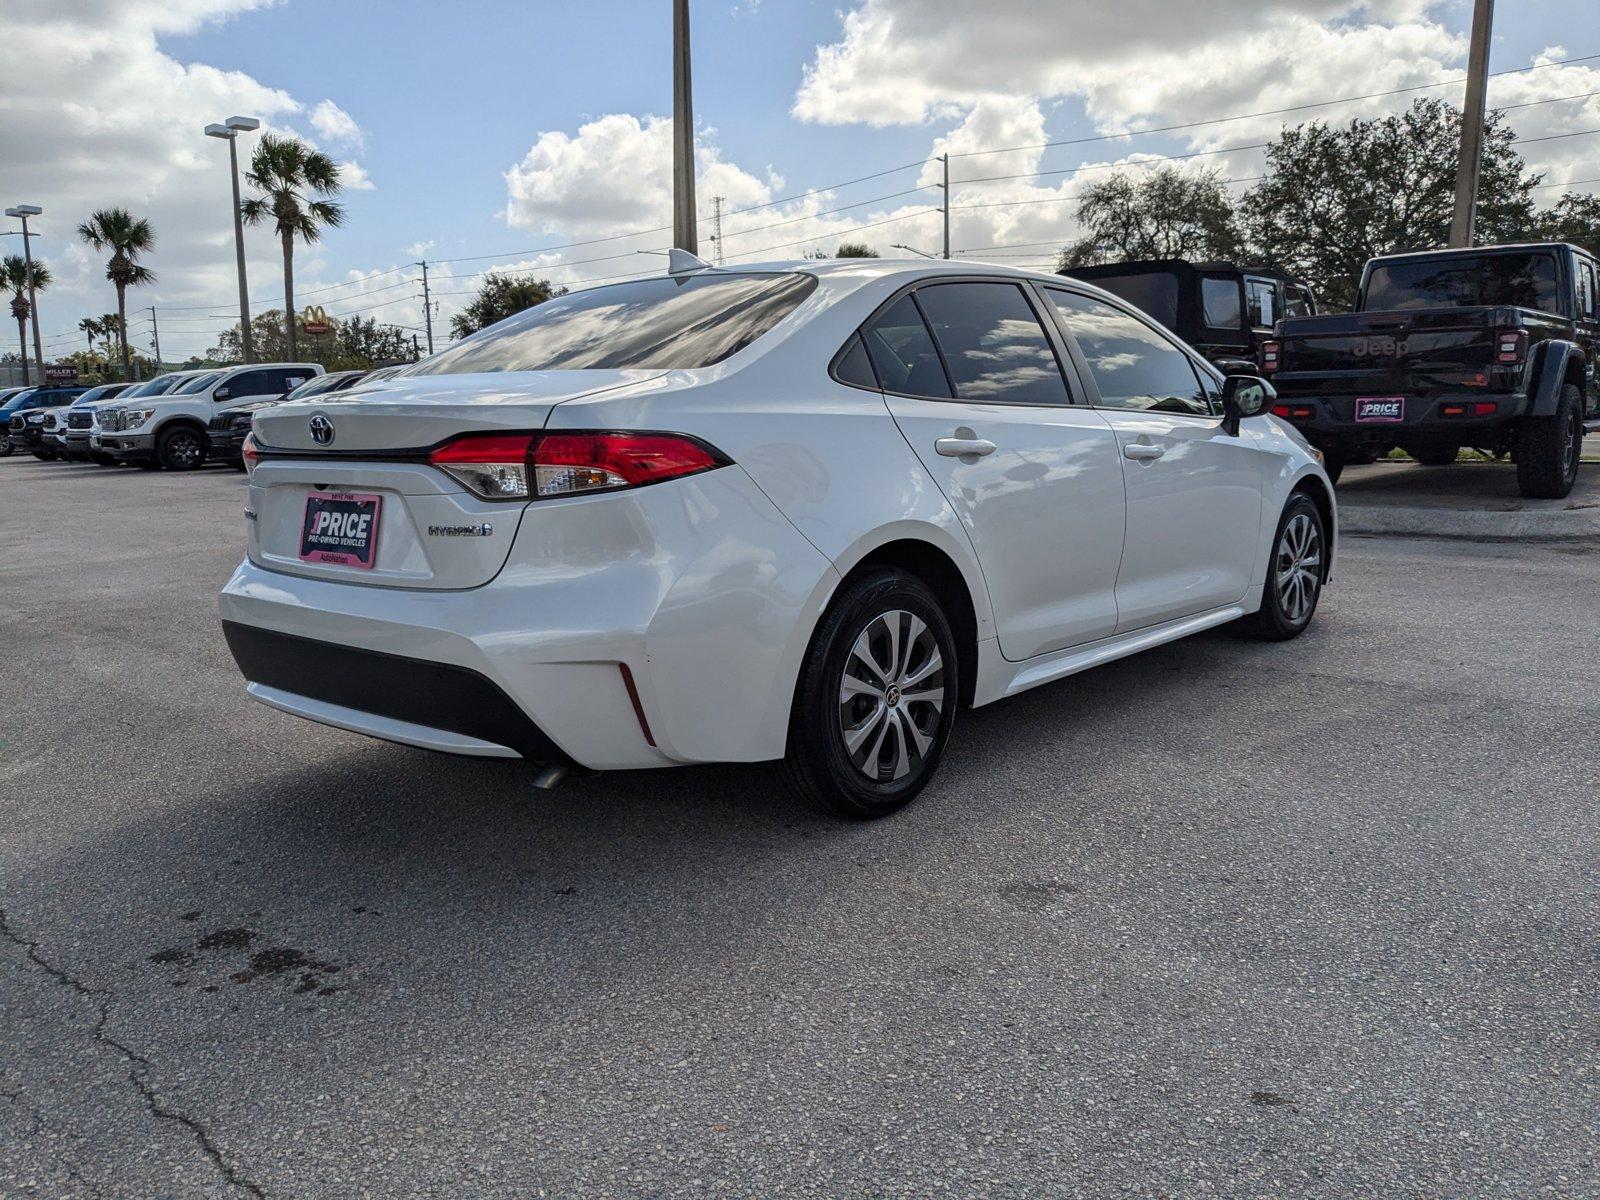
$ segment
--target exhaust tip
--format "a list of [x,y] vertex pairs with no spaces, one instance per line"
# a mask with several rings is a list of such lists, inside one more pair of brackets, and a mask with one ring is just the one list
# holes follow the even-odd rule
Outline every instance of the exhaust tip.
[[533,786],[541,790],[551,790],[558,786],[569,774],[568,768],[558,765],[550,765],[542,768],[534,778]]

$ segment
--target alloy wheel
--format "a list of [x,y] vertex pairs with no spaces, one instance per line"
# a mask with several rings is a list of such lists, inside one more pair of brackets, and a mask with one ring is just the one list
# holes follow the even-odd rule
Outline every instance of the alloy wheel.
[[168,446],[169,457],[174,466],[184,470],[199,464],[201,452],[199,440],[192,433],[180,432],[172,437]]
[[1314,606],[1321,583],[1322,551],[1320,534],[1310,515],[1303,511],[1295,514],[1285,525],[1279,540],[1275,561],[1275,577],[1279,604],[1285,618],[1296,626],[1308,619]]
[[858,636],[848,654],[838,692],[839,726],[846,754],[857,770],[874,782],[889,783],[899,781],[921,766],[933,746],[946,701],[945,663],[932,631],[917,615],[897,608],[872,618]]

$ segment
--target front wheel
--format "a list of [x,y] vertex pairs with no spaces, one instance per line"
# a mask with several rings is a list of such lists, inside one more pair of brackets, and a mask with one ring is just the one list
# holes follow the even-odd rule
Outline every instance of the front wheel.
[[205,434],[189,426],[179,425],[164,431],[157,440],[156,459],[164,470],[181,471],[196,469],[203,464],[207,448]]
[[1515,454],[1520,495],[1530,498],[1560,499],[1568,495],[1576,482],[1583,438],[1583,394],[1576,385],[1566,384],[1561,390],[1555,414],[1548,418],[1525,418],[1518,430]]
[[1297,492],[1290,500],[1280,517],[1267,570],[1261,606],[1254,618],[1254,632],[1262,639],[1280,641],[1297,637],[1308,627],[1315,612],[1327,569],[1327,535],[1320,512],[1308,496]]
[[897,570],[872,570],[845,587],[821,622],[803,663],[791,717],[788,754],[779,767],[787,783],[805,801],[829,815],[859,819],[881,818],[907,805],[933,777],[948,741],[960,694],[959,667],[953,633],[935,595],[917,578]]
[[8,433],[0,433],[0,458],[8,457],[13,453],[13,449],[10,438]]

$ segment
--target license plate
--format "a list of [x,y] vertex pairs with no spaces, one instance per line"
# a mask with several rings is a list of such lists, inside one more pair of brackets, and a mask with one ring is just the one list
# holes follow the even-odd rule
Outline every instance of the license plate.
[[312,492],[307,497],[302,530],[300,556],[303,561],[340,565],[369,569],[374,565],[381,499],[380,495],[342,492]]
[[1354,421],[1359,422],[1402,422],[1404,418],[1404,397],[1360,397],[1355,400]]

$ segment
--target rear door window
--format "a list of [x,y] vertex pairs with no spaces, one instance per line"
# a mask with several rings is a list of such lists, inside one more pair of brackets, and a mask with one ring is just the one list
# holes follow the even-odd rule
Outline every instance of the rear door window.
[[1213,405],[1188,356],[1155,327],[1133,314],[1091,297],[1050,288],[1045,291],[1081,351],[1106,407],[1160,411],[1194,415],[1212,415]]
[[912,396],[941,399],[953,398],[949,383],[930,332],[910,293],[902,296],[870,322],[862,332],[877,378],[884,390]]
[[1251,327],[1259,329],[1270,329],[1278,318],[1276,290],[1274,281],[1254,278],[1248,278],[1246,282],[1247,304]]
[[1066,386],[1052,344],[1020,287],[1015,284],[992,282],[937,283],[920,288],[915,295],[931,328],[958,399],[1036,405],[1061,405],[1069,402]]

